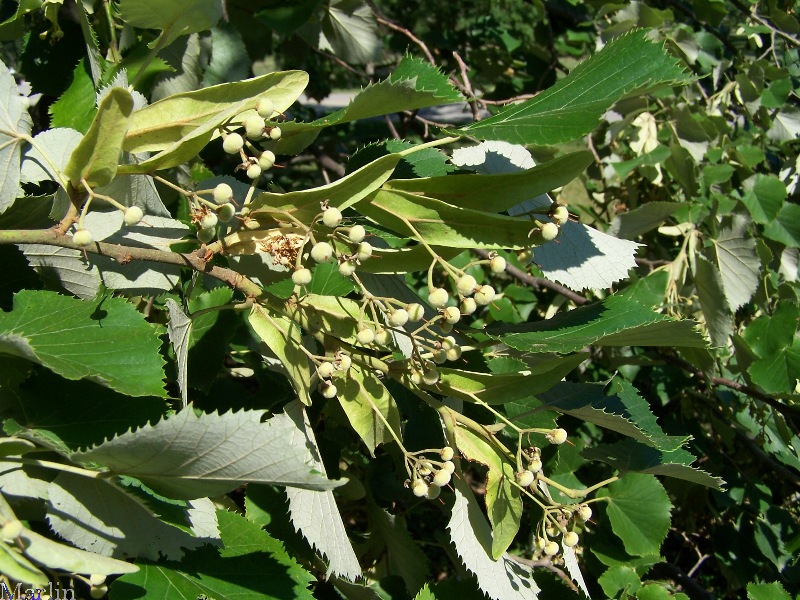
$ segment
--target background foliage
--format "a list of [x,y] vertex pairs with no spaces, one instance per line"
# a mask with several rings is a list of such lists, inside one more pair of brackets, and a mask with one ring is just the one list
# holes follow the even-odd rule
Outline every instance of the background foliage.
[[[110,598],[231,596],[384,598],[533,597],[528,570],[544,598],[573,593],[617,598],[720,597],[785,598],[800,595],[798,494],[800,481],[798,304],[800,76],[798,5],[793,2],[531,2],[375,1],[229,2],[64,2],[19,0],[1,6],[0,137],[0,354],[0,492],[0,571],[9,580],[39,585],[48,580]],[[388,353],[358,339],[358,286],[328,262],[315,265],[303,311],[290,312],[294,285],[286,272],[267,271],[248,249],[247,220],[261,231],[283,208],[309,224],[323,199],[344,210],[347,221],[365,225],[378,255],[358,266],[362,284],[378,295],[415,303],[437,285],[457,297],[457,285],[408,239],[421,239],[497,296],[455,327],[464,355],[440,368],[437,385],[418,384],[397,369],[375,377],[375,359],[407,365],[400,345]],[[195,236],[199,221],[185,194],[227,182],[241,201],[251,183],[216,138],[264,93],[275,103],[282,136],[264,146],[279,158],[263,175],[239,234],[223,224],[240,249],[205,264]],[[554,504],[577,506],[564,492],[607,482],[590,497],[591,521],[559,512],[580,535],[578,553],[563,545],[552,558],[535,545],[542,534],[543,506],[521,498],[514,472],[524,467],[516,444],[537,446]],[[458,471],[438,499],[420,499],[405,485],[407,457],[393,438],[401,432],[407,452],[455,446]],[[89,256],[67,235],[88,189],[145,212],[144,224],[122,228],[123,214],[97,201],[81,222],[94,238],[129,250]],[[574,213],[555,240],[524,253],[533,223],[518,215],[550,210],[544,192]],[[324,400],[308,352],[334,358],[339,347],[350,348],[363,362],[332,377],[341,401]],[[352,104],[326,116],[297,96],[323,100],[335,90],[361,91]],[[465,99],[460,128],[424,109]],[[196,89],[190,101],[160,113],[143,105]],[[211,267],[250,276],[255,288],[222,285]],[[452,151],[410,148],[448,135],[457,137]],[[569,444],[549,444],[542,433],[556,426],[569,432]],[[154,265],[140,259],[166,250],[181,259]],[[462,180],[470,172],[507,174],[501,180]],[[474,426],[447,426],[451,408]],[[508,268],[490,269],[490,252],[500,252]],[[307,339],[319,330],[333,332],[337,343]],[[212,85],[229,83],[211,111]],[[524,438],[495,425],[510,422],[527,432]]]

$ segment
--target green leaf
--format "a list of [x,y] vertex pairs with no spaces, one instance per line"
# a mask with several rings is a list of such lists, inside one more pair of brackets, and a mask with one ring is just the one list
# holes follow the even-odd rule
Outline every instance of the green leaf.
[[787,203],[784,203],[775,218],[765,225],[764,234],[767,238],[777,241],[789,247],[794,248],[800,247],[800,205]]
[[666,53],[662,45],[647,40],[649,31],[637,29],[610,42],[599,52],[571,71],[569,75],[547,90],[524,102],[507,108],[492,117],[469,125],[455,132],[480,139],[502,140],[522,144],[555,144],[576,139],[595,129],[602,114],[621,98],[639,95],[665,85],[682,85],[692,80],[679,65],[678,61]]
[[19,0],[16,11],[4,21],[0,25],[0,40],[5,41],[15,40],[21,38],[25,31],[24,17],[31,12],[38,9],[42,6],[44,0]]
[[[598,582],[608,598],[627,597],[636,593],[641,586],[641,581],[639,576],[633,568],[626,566],[613,566],[608,569],[598,578]],[[620,592],[625,593],[620,596]]]
[[414,179],[394,179],[386,184],[385,189],[413,193],[440,200],[462,208],[492,212],[502,212],[521,202],[565,185],[571,181],[586,169],[593,160],[590,153],[583,151],[565,155],[525,170],[509,173],[445,176]]
[[548,356],[541,357],[529,370],[511,373],[484,373],[445,368],[439,368],[440,379],[435,388],[438,392],[473,402],[477,398],[489,404],[501,404],[528,397],[548,390],[587,358],[587,353],[577,353],[566,357]]
[[103,464],[115,473],[133,476],[163,496],[186,499],[220,495],[228,492],[245,482],[265,483],[296,486],[312,489],[329,489],[339,484],[314,472],[310,454],[304,444],[289,445],[286,439],[296,428],[288,417],[279,415],[263,422],[264,411],[245,411],[196,415],[190,406],[168,419],[130,431],[84,451],[73,453],[70,458],[77,461]]
[[399,412],[394,400],[382,382],[368,370],[354,365],[346,372],[336,371],[332,379],[338,391],[338,399],[353,428],[363,440],[372,456],[377,446],[384,443],[391,443],[395,439],[391,431],[399,438],[401,429]]
[[464,100],[453,87],[446,76],[435,67],[420,59],[406,56],[388,78],[376,84],[370,85],[355,96],[347,107],[310,123],[290,122],[281,125],[283,134],[276,151],[283,154],[296,154],[312,143],[323,128],[358,120],[409,110],[414,110]]
[[[213,310],[193,317],[192,331],[189,342],[188,367],[187,375],[189,386],[202,390],[208,389],[214,382],[224,365],[226,356],[230,353],[229,342],[235,335],[242,322],[240,311],[228,310]],[[226,287],[218,287],[210,291],[194,295],[188,302],[188,308],[193,313],[230,304],[233,297],[233,289]]]
[[320,212],[320,202],[327,200],[329,205],[343,210],[368,197],[389,178],[401,157],[397,153],[381,157],[352,173],[332,183],[315,188],[285,193],[263,192],[255,196],[251,204],[250,216],[255,219],[262,218],[274,224],[274,216],[285,218],[281,213],[288,212],[303,222],[309,221]]
[[343,276],[339,273],[337,263],[333,261],[329,261],[316,265],[312,270],[312,282],[306,286],[307,293],[323,296],[343,297],[356,290],[357,288],[352,279]]
[[423,240],[430,245],[460,248],[479,248],[495,249],[512,248],[521,249],[531,246],[533,241],[529,235],[532,226],[530,220],[522,219],[462,208],[434,199],[405,192],[379,190],[376,194],[357,205],[357,210],[372,220],[392,229],[405,236]]
[[312,600],[313,596],[307,588],[315,578],[287,554],[280,541],[271,537],[257,525],[234,513],[221,510],[217,512],[220,525],[223,548],[206,547],[187,553],[181,562],[139,563],[140,570],[138,574],[124,576],[114,581],[111,587],[111,596],[116,600],[133,600],[144,595],[181,600],[244,598],[256,600],[278,600],[288,598],[303,600]]
[[623,542],[626,551],[635,556],[642,556],[658,553],[669,529],[672,506],[664,489],[653,475],[628,473],[619,480],[598,492],[597,497],[606,499],[606,512],[614,532]]
[[611,445],[601,445],[586,449],[581,453],[584,458],[591,460],[598,460],[617,468],[623,473],[634,472],[673,477],[715,489],[721,491],[724,482],[721,478],[712,476],[705,472],[690,466],[697,459],[682,448],[668,451],[662,450],[631,440],[625,440]]
[[795,337],[800,319],[800,307],[790,302],[783,301],[779,302],[772,315],[762,315],[753,320],[745,329],[742,336],[756,356],[760,358],[765,358],[792,344]]
[[218,84],[243,80],[247,78],[250,72],[250,61],[240,32],[227,21],[223,21],[211,29],[211,60],[203,76],[202,88]]
[[531,570],[505,556],[497,560],[493,559],[490,550],[492,546],[492,531],[475,498],[466,483],[461,478],[454,479],[455,501],[447,527],[450,532],[450,539],[466,569],[475,575],[479,587],[491,600],[527,600],[538,597],[539,589],[532,577]]
[[14,296],[14,310],[0,315],[0,353],[23,357],[43,365],[68,379],[87,378],[132,396],[165,396],[163,385],[163,361],[159,353],[161,330],[149,323],[131,304],[120,298],[103,298],[95,302],[87,302],[59,295],[53,292],[24,290]]
[[800,134],[800,110],[796,107],[791,105],[787,105],[780,110],[772,119],[772,126],[767,132],[767,137],[774,141],[781,142],[793,141],[797,139]]
[[786,591],[780,582],[773,582],[771,583],[749,583],[747,586],[747,596],[748,600],[792,600],[790,595]]
[[797,381],[800,376],[800,339],[795,339],[791,346],[781,348],[773,354],[754,361],[747,371],[753,382],[763,388],[767,393],[776,394],[792,393],[796,388]]
[[22,554],[19,550],[4,542],[0,544],[0,571],[6,576],[14,580],[32,585],[46,585],[49,581],[48,577],[26,558]]
[[786,187],[782,181],[775,176],[758,174],[755,178],[752,188],[743,195],[742,200],[756,223],[766,224],[776,218],[787,196]]
[[721,281],[728,306],[733,313],[747,303],[750,299],[758,286],[761,263],[756,252],[756,243],[754,239],[747,236],[747,220],[740,216],[734,216],[720,231],[716,239],[711,239],[713,246],[709,253],[712,260],[720,273]]
[[21,155],[24,142],[23,136],[28,136],[32,129],[32,121],[22,98],[19,93],[15,79],[5,64],[0,60],[0,214],[8,208],[21,193],[20,184],[20,171]]
[[82,58],[78,63],[73,72],[72,81],[66,91],[48,109],[51,116],[51,127],[59,127],[71,128],[85,134],[92,123],[97,111],[96,105],[95,86],[85,60]]
[[[404,155],[394,170],[394,178],[399,179],[406,179],[443,176],[456,169],[448,160],[448,156],[437,148],[427,148]],[[401,152],[413,148],[415,144],[401,139],[391,139],[381,142],[368,144],[357,151],[347,162],[347,173],[352,172],[384,155]]]
[[300,96],[308,81],[308,74],[298,71],[271,73],[255,78],[172,95],[135,112],[123,146],[124,150],[132,153],[155,152],[152,156],[138,164],[121,165],[119,173],[145,173],[178,165],[194,157],[212,138],[223,123],[240,124],[253,113],[258,100],[263,97],[272,100],[277,111],[284,112]]
[[302,331],[295,321],[284,315],[273,315],[263,306],[254,304],[249,316],[249,321],[255,332],[286,369],[290,382],[302,403],[306,405],[311,405],[310,391],[311,369],[309,365],[308,358],[301,348],[302,344]]
[[120,153],[125,136],[131,123],[131,116],[133,112],[133,99],[129,91],[120,88],[112,88],[100,104],[92,124],[71,155],[64,169],[64,174],[75,188],[80,188],[84,179],[92,188],[109,184],[114,179],[119,165]]
[[159,38],[151,44],[151,47],[165,47],[180,36],[207,30],[214,26],[222,16],[222,3],[218,0],[120,0],[118,9],[123,20],[129,25],[145,29],[155,29],[162,30]]
[[622,295],[614,295],[602,302],[582,307],[539,322],[493,327],[485,331],[488,335],[518,350],[541,353],[547,352],[570,353],[590,345],[607,346],[666,346],[705,347],[706,343],[696,329],[694,321],[676,319],[658,313],[648,306],[632,298]]
[[139,500],[110,481],[103,479],[94,479],[62,471],[48,486],[48,522],[55,533],[80,548],[105,556],[123,559],[132,557],[158,560],[161,554],[170,559],[177,560],[183,556],[183,548],[193,549],[203,545],[203,541],[165,523]]

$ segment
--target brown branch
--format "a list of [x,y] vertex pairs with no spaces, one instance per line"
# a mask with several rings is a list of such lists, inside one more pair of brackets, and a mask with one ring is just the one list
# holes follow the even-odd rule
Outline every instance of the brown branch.
[[800,408],[788,405],[773,397],[761,391],[744,384],[722,377],[713,377],[708,375],[699,368],[680,357],[665,353],[661,355],[665,360],[690,372],[696,377],[705,383],[710,385],[726,387],[747,395],[753,398],[761,401],[769,405],[785,415],[796,418],[800,418]]
[[[517,280],[538,290],[542,288],[549,289],[562,295],[578,305],[587,304],[589,300],[562,285],[544,278],[533,276],[513,265],[507,264],[505,271]],[[489,252],[482,249],[474,249],[473,251],[484,259],[489,259]]]
[[391,22],[387,19],[385,17],[376,15],[377,22],[390,28],[406,36],[416,45],[421,49],[426,58],[431,64],[436,65],[436,61],[432,54],[425,43],[414,35],[411,31],[406,28]]
[[468,70],[467,66],[457,52],[453,51],[453,55],[459,67],[462,81],[462,88],[467,98],[474,121],[478,121],[481,119],[480,112],[480,105],[477,99],[468,76]]
[[577,593],[580,592],[578,588],[564,571],[554,565],[550,559],[542,560],[531,560],[512,554],[507,555],[515,561],[526,566],[533,568],[543,568],[548,570],[555,574],[573,591]]
[[76,244],[70,236],[62,234],[54,228],[45,230],[0,230],[0,244],[43,244],[78,250],[111,258],[121,265],[137,260],[177,265],[195,270],[215,278],[242,292],[248,297],[259,299],[265,295],[262,288],[243,275],[233,270],[212,265],[199,253],[184,253],[170,252],[149,248],[131,247],[101,242],[94,242],[85,247]]

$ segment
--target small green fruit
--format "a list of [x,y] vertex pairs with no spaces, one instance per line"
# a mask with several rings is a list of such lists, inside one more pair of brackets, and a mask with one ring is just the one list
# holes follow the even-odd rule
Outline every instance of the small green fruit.
[[492,272],[496,273],[500,273],[505,271],[507,264],[506,259],[501,256],[496,256],[491,259],[490,264],[490,268]]
[[434,499],[438,498],[441,492],[441,488],[436,485],[432,485],[428,487],[428,492],[425,497],[430,500],[434,500]]
[[216,228],[211,228],[207,229],[199,229],[196,235],[198,240],[203,243],[207,243],[211,241],[215,238],[216,234]]
[[375,339],[375,334],[374,330],[368,327],[363,327],[357,332],[356,338],[359,343],[363,345],[367,345],[372,343]]
[[421,498],[427,496],[429,487],[422,479],[418,479],[413,482],[412,487],[412,493],[416,496]]
[[425,370],[422,375],[423,382],[427,385],[435,385],[440,380],[440,375],[438,371],[434,368],[430,368]]
[[560,205],[555,207],[552,211],[552,218],[554,222],[558,225],[562,225],[569,220],[569,210],[564,206]]
[[579,540],[578,534],[573,531],[571,531],[564,534],[563,539],[563,544],[568,547],[573,547],[578,544]]
[[558,235],[559,231],[559,227],[555,223],[549,222],[542,225],[540,230],[543,241],[551,241],[555,239]]
[[212,229],[216,227],[218,223],[218,217],[216,213],[208,213],[203,216],[200,222],[200,228],[205,230],[206,229]]
[[258,159],[258,164],[263,170],[267,170],[273,167],[276,161],[276,157],[274,153],[268,150],[263,151]]
[[245,119],[244,126],[247,137],[254,140],[258,140],[263,137],[265,129],[265,121],[261,116],[253,115]]
[[446,357],[448,361],[453,361],[457,360],[461,357],[462,353],[460,346],[456,346],[446,351]]
[[474,291],[477,284],[475,278],[470,275],[463,275],[458,281],[456,286],[459,294],[466,297],[471,296]]
[[373,250],[372,246],[367,242],[362,242],[358,244],[356,252],[356,258],[361,262],[368,260],[372,256]]
[[577,511],[577,515],[581,521],[588,521],[592,516],[592,510],[589,506],[584,504],[579,507]]
[[131,206],[126,209],[124,213],[124,221],[125,225],[131,226],[135,225],[139,223],[143,217],[143,212],[141,208],[137,206]]
[[447,446],[441,449],[440,454],[441,458],[445,461],[451,461],[455,453],[452,447]]
[[282,131],[281,131],[280,127],[276,126],[271,128],[269,132],[269,136],[271,140],[276,141],[280,139],[282,135]]
[[232,220],[235,215],[236,211],[236,207],[232,204],[224,204],[218,209],[217,213],[219,220],[223,222],[228,222]]
[[447,360],[447,353],[444,349],[440,349],[433,352],[432,357],[433,362],[439,365],[444,364]]
[[516,479],[518,484],[522,487],[527,487],[531,485],[535,479],[534,473],[529,470],[524,470],[516,474]]
[[448,350],[454,348],[457,344],[456,339],[452,336],[447,336],[441,339],[441,345],[443,349]]
[[99,586],[105,583],[106,579],[106,576],[101,574],[91,574],[89,580],[91,586]]
[[262,173],[262,167],[258,164],[251,164],[247,169],[246,174],[249,179],[257,179]]
[[323,224],[332,229],[337,227],[341,223],[342,215],[338,208],[330,207],[324,211],[322,215],[322,220]]
[[84,247],[90,245],[93,241],[93,237],[90,231],[83,229],[78,229],[73,235],[73,241],[77,244]]
[[338,270],[341,275],[345,277],[351,277],[356,270],[356,264],[352,261],[348,260],[339,264]]
[[436,471],[433,478],[433,482],[436,486],[441,487],[448,485],[451,479],[451,473],[445,469],[441,469]]
[[474,298],[464,298],[460,304],[460,312],[464,315],[470,315],[474,313],[477,309],[477,304]]
[[534,473],[542,472],[543,462],[539,459],[534,459],[529,462],[528,466],[528,470]]
[[310,270],[306,268],[302,268],[295,271],[292,275],[292,280],[294,284],[302,286],[307,285],[311,282],[312,278],[312,274]]
[[233,198],[233,191],[230,185],[224,183],[220,183],[214,188],[213,192],[213,196],[214,202],[221,205],[226,204],[231,202]]
[[553,556],[557,554],[559,550],[559,547],[557,543],[553,541],[548,541],[543,549],[543,553],[548,556]]
[[446,290],[442,288],[435,288],[428,294],[428,303],[435,308],[441,308],[445,306],[448,302],[449,296]]
[[442,464],[442,468],[452,474],[455,470],[455,465],[451,460],[447,460]]
[[256,109],[260,117],[265,119],[269,119],[275,111],[274,104],[270,99],[266,98],[261,98],[258,102]]
[[346,371],[350,368],[352,364],[352,360],[350,356],[346,354],[340,354],[337,360],[339,369],[345,371]]
[[378,328],[375,333],[375,343],[381,346],[386,346],[390,344],[392,340],[391,333],[383,328]]
[[354,243],[358,243],[362,242],[366,234],[365,228],[360,225],[354,225],[350,230],[348,236],[349,240]]
[[317,367],[317,371],[320,377],[324,379],[328,379],[332,376],[334,369],[334,364],[328,361],[324,361]]
[[5,523],[0,531],[0,537],[4,540],[11,541],[19,537],[24,528],[23,524],[17,519],[11,519]]
[[478,305],[487,305],[491,303],[494,299],[496,295],[494,288],[488,285],[483,285],[475,292],[474,297],[475,300]]
[[108,586],[104,584],[96,586],[90,588],[90,594],[91,598],[96,599],[100,599],[106,596],[108,592]]
[[550,431],[546,436],[547,440],[551,443],[557,445],[563,444],[567,439],[568,435],[567,431],[561,428],[557,428]]
[[223,149],[226,153],[231,154],[236,154],[243,148],[244,144],[244,139],[240,134],[236,133],[230,133],[224,138],[223,145]]
[[333,250],[330,244],[326,242],[319,242],[313,246],[310,254],[312,259],[317,262],[324,262],[330,259],[333,254]]
[[402,308],[398,308],[392,312],[389,318],[389,324],[394,327],[401,327],[405,325],[409,320],[409,315],[408,311]]
[[413,322],[417,322],[421,320],[424,316],[424,309],[421,304],[417,303],[412,303],[405,306],[408,313],[409,321]]
[[335,385],[327,381],[322,381],[318,387],[318,390],[324,398],[329,399],[336,397],[338,391]]
[[444,311],[444,317],[447,323],[452,325],[458,323],[461,317],[459,308],[453,306],[449,306]]

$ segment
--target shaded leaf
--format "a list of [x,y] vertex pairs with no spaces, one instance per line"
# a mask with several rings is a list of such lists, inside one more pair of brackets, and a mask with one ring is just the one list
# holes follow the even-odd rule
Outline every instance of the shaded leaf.
[[176,355],[176,364],[178,372],[178,383],[183,403],[185,407],[188,400],[188,385],[187,380],[189,340],[192,330],[192,321],[184,312],[179,304],[170,298],[166,303],[169,315],[168,334]]
[[73,129],[67,128],[55,128],[39,132],[33,139],[36,145],[32,145],[26,151],[23,157],[21,173],[21,182],[36,183],[47,180],[54,181],[64,187],[66,183],[63,177],[63,172],[72,153],[83,137],[81,133]]
[[174,41],[177,37],[209,29],[217,23],[222,15],[222,2],[218,0],[121,0],[119,4],[119,10],[123,20],[129,25],[145,29],[155,29],[162,30],[159,38],[150,45],[153,47],[163,47]]
[[754,239],[747,236],[747,221],[742,217],[733,217],[729,227],[724,227],[719,233],[716,239],[712,238],[713,248],[710,253],[715,265],[720,273],[721,281],[728,306],[733,313],[749,301],[758,286],[761,263],[756,252],[756,243]]
[[608,234],[621,238],[632,240],[662,224],[668,217],[682,206],[680,203],[670,202],[648,202],[637,209],[617,215],[613,220],[608,230]]
[[203,541],[167,524],[137,499],[108,480],[94,479],[69,473],[61,472],[48,486],[48,512],[47,519],[54,532],[80,548],[104,556],[118,558],[146,558],[157,561],[162,556],[176,561],[183,556],[183,549],[193,549],[203,545]]
[[721,273],[718,268],[700,254],[696,254],[694,263],[693,276],[712,347],[724,346],[733,330],[733,316],[726,302]]

